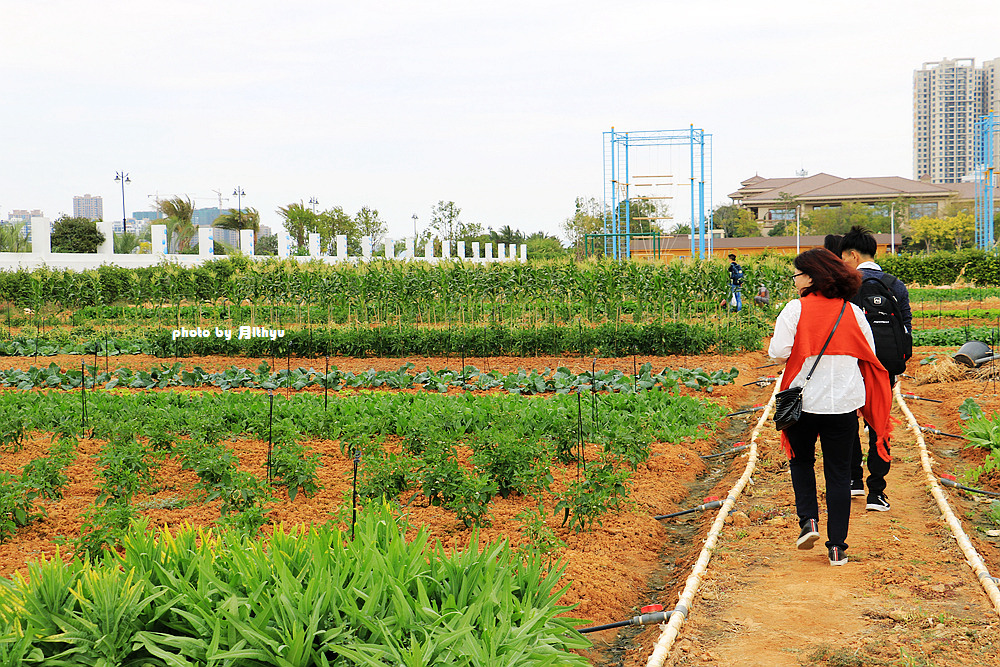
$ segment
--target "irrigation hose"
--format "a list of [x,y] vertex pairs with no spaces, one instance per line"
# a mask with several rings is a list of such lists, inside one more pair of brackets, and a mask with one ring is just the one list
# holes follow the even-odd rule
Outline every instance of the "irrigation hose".
[[1000,497],[1000,493],[969,487],[961,484],[954,480],[940,475],[937,480],[947,487],[957,488],[969,492],[996,497]]
[[718,508],[722,506],[724,501],[718,499],[696,506],[696,507],[683,510],[672,513],[660,515],[656,515],[652,518],[659,520],[680,516],[699,511]]
[[986,593],[992,602],[996,612],[1000,615],[1000,589],[965,533],[961,523],[950,508],[946,495],[933,471],[932,461],[927,449],[922,433],[922,429],[903,399],[897,382],[894,388],[895,397],[911,429],[916,437],[922,465],[931,494],[935,499],[942,514],[949,525],[969,565],[975,573]]
[[630,619],[606,624],[578,629],[577,631],[583,634],[609,629],[628,626],[649,625],[656,623],[662,623],[671,616],[674,612],[666,611],[662,611],[662,605],[654,605],[650,607],[645,607],[642,609],[658,609],[655,611],[651,611],[635,616]]
[[647,662],[647,667],[662,667],[673,644],[688,614],[716,545],[726,518],[734,506],[739,495],[748,483],[752,483],[751,476],[754,472],[757,460],[757,439],[761,430],[764,426],[775,402],[775,397],[780,383],[776,382],[772,394],[759,419],[751,434],[749,444],[750,448],[746,467],[742,475],[729,492],[707,535],[705,544],[686,582],[677,604],[662,631]]
[[740,444],[739,445],[727,450],[720,452],[707,455],[700,455],[699,458],[705,460],[723,457],[737,453],[748,448],[750,445]]

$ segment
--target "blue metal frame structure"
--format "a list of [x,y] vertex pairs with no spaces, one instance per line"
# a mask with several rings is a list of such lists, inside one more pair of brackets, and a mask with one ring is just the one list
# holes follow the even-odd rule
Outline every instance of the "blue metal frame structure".
[[994,134],[1000,127],[995,121],[993,111],[977,119],[975,127],[974,162],[976,204],[975,212],[976,222],[975,230],[976,247],[984,250],[993,249],[994,243],[994,203],[995,175],[997,168],[995,164]]
[[691,125],[687,130],[676,130],[620,132],[613,128],[604,134],[604,250],[606,256],[622,259],[631,257],[631,240],[630,200],[632,196],[632,183],[630,183],[631,155],[634,149],[664,146],[687,146],[689,150],[690,207],[691,215],[691,255],[704,258],[711,254],[713,242],[710,229],[706,238],[706,203],[711,201],[712,135]]

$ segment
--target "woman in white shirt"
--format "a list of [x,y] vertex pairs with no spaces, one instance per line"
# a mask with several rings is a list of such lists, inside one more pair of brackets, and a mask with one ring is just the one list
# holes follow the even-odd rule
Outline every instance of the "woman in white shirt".
[[[851,447],[858,428],[858,410],[872,423],[881,426],[876,433],[889,432],[890,388],[886,371],[877,360],[870,328],[861,310],[847,301],[857,292],[862,277],[824,247],[802,252],[794,261],[793,283],[800,298],[789,302],[778,316],[769,349],[771,358],[787,361],[779,389],[802,385],[802,416],[799,421],[781,432],[782,445],[790,459],[790,470],[801,532],[796,543],[799,549],[811,549],[820,536],[815,470],[815,444],[818,437],[822,448],[828,517],[826,542],[830,565],[845,565],[850,511],[850,469]],[[811,377],[805,381],[832,330],[834,332]]]

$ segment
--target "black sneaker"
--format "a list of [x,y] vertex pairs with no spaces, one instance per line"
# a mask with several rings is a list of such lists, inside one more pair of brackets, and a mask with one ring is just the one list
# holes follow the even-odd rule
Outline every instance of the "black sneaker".
[[818,530],[818,520],[808,519],[802,529],[796,543],[797,548],[801,550],[807,550],[812,549],[813,545],[820,537]]
[[840,566],[846,564],[848,561],[848,557],[842,548],[838,546],[832,546],[828,549],[830,565],[833,566]]
[[865,495],[865,489],[863,479],[852,480],[851,489],[851,496],[854,497]]
[[885,494],[883,492],[875,495],[868,495],[866,509],[872,511],[877,511],[884,512],[890,510],[890,504]]

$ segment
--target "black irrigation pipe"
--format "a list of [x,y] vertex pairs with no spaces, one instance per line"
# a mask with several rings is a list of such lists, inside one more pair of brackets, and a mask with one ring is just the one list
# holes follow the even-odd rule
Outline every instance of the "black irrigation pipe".
[[914,400],[918,400],[937,403],[943,403],[943,401],[935,399],[926,398],[918,396],[912,393],[903,392],[902,394],[903,396]]
[[754,367],[754,370],[758,370],[777,366],[782,365],[779,363],[770,363],[772,364],[767,364],[762,366]]
[[727,414],[723,418],[733,417],[739,415],[748,414],[764,408],[766,405],[758,405],[748,409],[742,410]]
[[752,385],[757,385],[763,387],[776,381],[778,376],[766,376],[764,377],[760,377],[756,380],[748,383],[743,384],[744,387]]
[[642,614],[627,620],[577,629],[582,634],[626,626],[634,626],[649,625],[667,621],[674,611],[663,611],[662,605],[657,604],[641,608]]
[[734,454],[740,451],[747,449],[749,445],[736,442],[733,448],[716,453],[705,455],[700,455],[699,458],[704,459],[712,459]]
[[940,482],[946,486],[960,489],[969,492],[981,494],[996,497],[1000,497],[1000,493],[993,492],[969,487],[958,483],[953,476],[943,475],[938,478]]
[[705,499],[707,502],[695,507],[668,514],[654,516],[653,519],[660,520],[675,517],[695,512],[723,507],[724,501],[720,499],[711,497]]
[[967,440],[966,436],[944,432],[935,428],[931,426],[923,426],[919,426],[920,430],[934,434],[958,439]]

